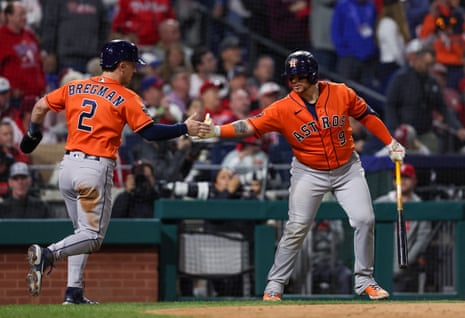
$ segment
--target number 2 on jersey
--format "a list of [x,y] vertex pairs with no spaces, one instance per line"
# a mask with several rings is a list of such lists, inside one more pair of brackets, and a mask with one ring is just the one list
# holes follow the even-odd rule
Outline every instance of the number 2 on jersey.
[[[92,126],[88,125],[88,121],[85,120],[87,119],[91,119],[95,114],[95,110],[96,112],[97,105],[96,101],[88,99],[84,99],[82,105],[82,107],[86,109],[82,111],[79,116],[78,125],[78,129],[81,130],[89,132],[93,131],[92,130]],[[90,106],[90,109],[88,109],[88,106]]]

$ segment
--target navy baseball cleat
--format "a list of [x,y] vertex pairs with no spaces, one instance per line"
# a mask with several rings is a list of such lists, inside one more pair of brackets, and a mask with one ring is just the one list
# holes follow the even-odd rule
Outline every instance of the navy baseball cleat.
[[63,305],[74,304],[98,304],[98,302],[94,301],[91,300],[83,296],[83,290],[82,288],[72,287],[67,287],[64,300]]
[[46,248],[41,248],[38,244],[33,244],[28,248],[27,257],[30,267],[29,271],[27,275],[26,280],[29,292],[32,296],[36,296],[40,295],[43,274],[46,269],[50,266],[50,272],[53,266],[53,255],[51,251]]

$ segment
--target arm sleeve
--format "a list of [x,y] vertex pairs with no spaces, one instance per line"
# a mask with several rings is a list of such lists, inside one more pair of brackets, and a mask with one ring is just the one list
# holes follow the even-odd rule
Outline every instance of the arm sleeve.
[[188,132],[186,124],[182,123],[175,124],[171,125],[161,124],[157,124],[153,123],[155,124],[148,125],[143,128],[137,132],[139,135],[148,140],[154,141],[155,140],[163,140],[175,138],[185,134]]
[[379,117],[373,114],[369,114],[365,116],[364,116],[360,121],[370,132],[386,145],[387,145],[392,141],[392,137],[386,126],[384,124]]

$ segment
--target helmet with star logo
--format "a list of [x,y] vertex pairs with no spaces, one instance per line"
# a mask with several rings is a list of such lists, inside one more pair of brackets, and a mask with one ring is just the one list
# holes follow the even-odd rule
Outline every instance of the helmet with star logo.
[[114,70],[120,61],[127,61],[134,62],[141,65],[145,65],[146,63],[139,56],[138,50],[137,46],[133,43],[126,40],[115,39],[106,43],[103,48],[101,52],[100,59],[100,65],[103,70]]
[[289,54],[285,61],[285,70],[283,76],[287,78],[294,75],[307,76],[308,80],[311,84],[315,84],[318,79],[318,63],[313,54],[307,51],[300,50]]

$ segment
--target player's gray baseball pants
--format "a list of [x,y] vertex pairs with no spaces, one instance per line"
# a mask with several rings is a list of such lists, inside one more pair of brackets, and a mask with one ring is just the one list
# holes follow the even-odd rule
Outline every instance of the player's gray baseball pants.
[[72,222],[74,230],[73,234],[56,243],[52,244],[48,247],[53,253],[56,260],[68,257],[68,287],[82,287],[83,272],[89,253],[96,251],[100,248],[108,227],[111,215],[111,190],[113,183],[113,173],[115,166],[115,161],[107,158],[88,156],[78,151],[66,153],[60,164],[59,171],[59,187],[65,202],[68,214]]
[[282,293],[285,285],[287,284],[294,268],[296,257],[314,219],[324,194],[329,191],[333,192],[338,202],[348,215],[350,224],[354,229],[354,244],[355,262],[354,266],[355,284],[355,292],[359,294],[363,292],[366,287],[373,282],[374,244],[374,215],[370,193],[363,169],[358,155],[355,152],[350,161],[346,164],[336,169],[328,171],[323,171],[312,169],[304,165],[294,158],[291,168],[291,181],[289,201],[289,218],[278,246],[273,265],[268,274],[268,283],[264,292],[275,292]]

